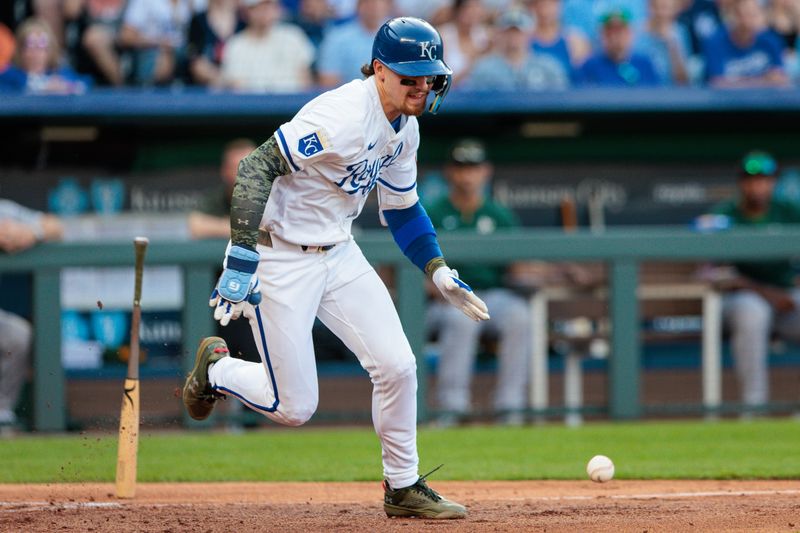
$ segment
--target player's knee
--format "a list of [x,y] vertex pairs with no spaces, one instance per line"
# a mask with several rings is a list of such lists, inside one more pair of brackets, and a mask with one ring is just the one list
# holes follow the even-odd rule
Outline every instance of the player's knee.
[[399,357],[391,361],[384,362],[377,369],[376,375],[384,382],[397,381],[404,379],[416,378],[416,361],[411,354],[405,357]]
[[316,410],[316,403],[312,405],[298,406],[281,409],[282,420],[280,421],[285,425],[295,427],[303,425],[310,420]]

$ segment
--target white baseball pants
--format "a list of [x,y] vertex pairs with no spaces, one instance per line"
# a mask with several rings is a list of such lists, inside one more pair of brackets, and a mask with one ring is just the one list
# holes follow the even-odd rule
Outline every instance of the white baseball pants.
[[392,487],[404,487],[415,483],[418,477],[418,457],[416,445],[416,362],[387,289],[353,240],[339,244],[327,252],[303,252],[299,246],[283,241],[272,235],[273,247],[258,246],[261,260],[257,271],[264,300],[257,308],[249,308],[248,314],[263,365],[227,357],[212,366],[208,374],[212,386],[220,392],[235,396],[250,408],[281,424],[297,426],[309,420],[318,405],[318,383],[312,336],[312,327],[316,316],[356,355],[362,367],[368,372],[373,384],[372,417],[375,430],[381,442],[384,476]]

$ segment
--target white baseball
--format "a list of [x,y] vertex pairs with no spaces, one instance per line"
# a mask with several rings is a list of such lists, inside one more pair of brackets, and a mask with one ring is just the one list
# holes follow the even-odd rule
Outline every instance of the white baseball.
[[603,455],[595,455],[588,463],[586,469],[587,473],[592,481],[602,483],[613,479],[615,468],[611,459]]

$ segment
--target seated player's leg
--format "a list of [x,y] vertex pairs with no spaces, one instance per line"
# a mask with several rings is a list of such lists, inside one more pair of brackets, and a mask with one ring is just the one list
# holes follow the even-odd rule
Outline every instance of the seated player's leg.
[[13,426],[16,420],[14,409],[26,376],[33,334],[31,325],[25,320],[18,316],[0,309],[0,425]]
[[738,378],[740,383],[742,402],[748,407],[757,407],[765,404],[769,397],[769,385],[767,369],[767,361],[769,338],[774,316],[773,310],[763,297],[752,291],[740,291],[735,293],[726,295],[723,299],[723,318],[731,333],[731,349]]
[[526,406],[526,386],[528,374],[528,365],[531,343],[529,309],[526,300],[508,289],[496,288],[479,293],[486,303],[492,318],[486,325],[490,328],[494,328],[499,333],[498,360],[498,372],[495,399],[495,408],[500,415],[500,422],[514,425],[524,421],[523,411]]
[[795,309],[787,313],[783,313],[775,318],[775,329],[780,338],[788,340],[794,343],[800,343],[800,288],[795,288],[791,290],[791,295],[795,305]]
[[463,420],[471,412],[471,383],[474,371],[479,339],[483,324],[470,319],[459,309],[449,304],[444,304],[441,309],[439,336],[439,346],[440,354],[437,372],[437,395],[442,415],[438,421],[441,426],[452,426]]

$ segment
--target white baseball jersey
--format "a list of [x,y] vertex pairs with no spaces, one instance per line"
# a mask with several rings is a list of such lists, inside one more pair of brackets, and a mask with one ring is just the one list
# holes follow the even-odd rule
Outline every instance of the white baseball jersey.
[[378,185],[380,209],[400,209],[411,206],[418,201],[416,186],[416,153],[420,142],[417,117],[403,115],[399,132],[395,132],[382,109],[374,78],[364,80],[355,80],[314,99],[304,106],[292,120],[280,126],[275,134],[278,145],[292,172],[277,179],[273,185],[261,225],[285,240],[296,244],[323,245],[339,243],[350,239],[352,222],[360,213],[370,191]]

